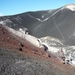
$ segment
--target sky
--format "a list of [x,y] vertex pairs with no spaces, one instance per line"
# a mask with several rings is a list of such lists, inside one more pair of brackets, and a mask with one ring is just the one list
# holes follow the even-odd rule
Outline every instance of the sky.
[[75,4],[75,0],[0,0],[0,16],[11,15],[13,15],[25,12],[32,11],[43,10],[47,10],[54,9],[64,6],[64,5],[72,3]]

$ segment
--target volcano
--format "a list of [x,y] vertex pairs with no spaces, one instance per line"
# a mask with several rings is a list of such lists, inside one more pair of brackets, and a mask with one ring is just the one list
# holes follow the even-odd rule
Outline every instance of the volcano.
[[[10,27],[11,27],[17,30],[18,29],[21,27],[22,28],[24,27],[28,29],[31,34],[32,35],[36,37],[42,38],[41,37],[51,36],[55,38],[57,38],[61,40],[69,41],[69,40],[71,41],[72,39],[72,42],[74,41],[74,37],[73,39],[75,32],[74,34],[75,26],[74,28],[75,20],[74,22],[75,16],[74,18],[75,12],[75,5],[73,4],[69,4],[67,5],[57,9],[51,10],[38,11],[34,12],[27,12],[20,14],[10,16],[6,16],[0,17],[0,21],[4,21],[6,24],[7,25]],[[72,45],[70,44],[75,44],[75,43],[70,43],[68,44]]]
[[[75,4],[69,4],[62,7],[56,9],[50,10],[44,10],[32,12],[32,11],[19,14],[7,16],[1,16],[0,19],[0,41],[1,53],[3,53],[3,50],[8,49],[6,53],[6,50],[5,53],[9,54],[8,57],[12,58],[10,54],[11,54],[12,51],[9,50],[18,50],[18,53],[20,53],[22,52],[26,54],[27,62],[29,61],[28,55],[31,59],[32,62],[34,59],[33,60],[34,55],[36,57],[43,58],[43,60],[41,62],[47,59],[51,59],[52,63],[54,58],[55,61],[53,62],[55,63],[50,65],[55,65],[56,62],[56,67],[59,64],[62,66],[64,65],[62,64],[58,63],[58,60],[65,63],[65,64],[69,64],[75,67],[75,20]],[[16,69],[16,73],[18,69],[14,66],[16,65],[16,66],[20,64],[19,68],[20,68],[20,71],[23,68],[24,71],[24,67],[22,67],[23,66],[25,66],[24,63],[28,65],[24,60],[19,61],[20,59],[17,61],[15,58],[16,62],[15,60],[12,64],[9,65],[10,68],[12,66],[12,67]],[[3,71],[4,66],[2,67],[0,72],[4,71],[5,69]],[[65,75],[70,75],[69,73],[67,74],[64,72]],[[37,59],[36,61],[40,64],[37,60],[39,59],[35,58]],[[64,56],[65,60],[62,59]],[[3,57],[3,59],[4,61],[5,59]],[[66,67],[69,68],[71,66]],[[30,68],[31,74],[32,72]],[[11,73],[15,72],[15,70]],[[73,71],[74,74],[71,74],[74,75],[75,73]],[[15,65],[13,64],[15,62]],[[33,63],[31,62],[31,63],[29,62],[31,64]],[[65,68],[64,66],[63,68],[63,69]],[[12,72],[12,68],[9,69],[11,69]],[[16,53],[15,56],[17,55]],[[45,64],[47,63],[46,61]],[[61,72],[62,75],[62,70]],[[60,73],[58,74],[59,75],[60,75]],[[4,57],[4,55],[2,56]],[[2,58],[1,60],[2,62]],[[2,64],[4,65],[4,63]],[[33,65],[32,67],[34,67]],[[44,67],[46,67],[45,65]],[[38,66],[37,68],[39,68]],[[35,72],[37,72],[36,70]],[[54,73],[56,73],[55,71]],[[6,49],[3,49],[4,48]],[[10,53],[7,53],[8,52]],[[18,60],[18,57],[17,58]],[[41,64],[42,66],[42,63]],[[52,72],[53,74],[53,71]],[[5,75],[5,72],[4,73]],[[21,66],[21,68],[20,67]]]

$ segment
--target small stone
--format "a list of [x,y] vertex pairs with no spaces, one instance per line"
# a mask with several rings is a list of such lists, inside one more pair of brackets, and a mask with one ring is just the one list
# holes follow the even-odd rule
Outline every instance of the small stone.
[[65,64],[65,62],[62,63]]
[[19,48],[20,51],[23,51],[22,48]]
[[51,56],[49,55],[47,56],[51,58]]
[[25,46],[21,43],[20,42],[21,47],[23,47]]

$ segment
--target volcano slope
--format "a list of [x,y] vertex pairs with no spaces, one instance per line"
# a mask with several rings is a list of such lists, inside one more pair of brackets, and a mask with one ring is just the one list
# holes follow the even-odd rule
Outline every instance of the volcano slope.
[[[36,47],[27,41],[26,40],[22,40],[22,39],[18,37],[14,38],[7,30],[0,26],[0,36],[1,34],[0,39],[0,74],[3,75],[61,75],[59,74],[64,75],[62,74],[67,75],[75,75],[75,68],[73,68],[73,67],[69,65],[63,64],[61,62],[54,58],[53,57],[49,58],[48,58],[46,54],[43,50],[44,49],[40,49]],[[20,41],[18,40],[19,38],[20,40]],[[22,49],[22,50],[20,49],[21,47]]]
[[[51,36],[59,39],[62,40],[66,41],[67,39],[67,41],[71,39],[74,35],[75,30],[74,32],[75,28],[75,20],[74,22],[75,16],[75,11],[73,11],[69,8],[66,7],[70,5],[68,5],[66,6],[58,9],[50,16],[49,17],[49,18],[38,26],[36,28],[34,31],[34,35],[37,37],[40,37]],[[75,6],[75,4],[73,8],[74,10]]]
[[[1,55],[0,64],[0,74],[3,75],[33,75],[31,74],[35,75],[37,74],[38,75],[61,75],[75,75],[75,68],[74,68],[71,66],[65,64],[65,65],[60,62],[56,59],[52,58],[54,57],[48,58],[46,52],[45,54],[44,49],[40,49],[37,47],[36,47],[30,43],[26,40],[18,37],[14,38],[11,34],[13,33],[8,32],[8,31],[1,27],[0,28],[0,46],[0,57]],[[75,21],[74,23],[75,16],[74,18],[75,13],[74,8],[75,10],[75,6],[74,4],[70,4],[62,7],[58,9],[52,10],[42,11],[32,12],[28,12],[16,15],[0,17],[0,24],[5,24],[7,26],[16,30],[19,30],[19,28],[27,28],[29,31],[31,35],[41,38],[41,37],[50,36],[58,39],[63,42],[63,43],[65,46],[68,45],[73,46],[75,45],[74,38],[75,35],[74,30],[75,26],[74,28]]]

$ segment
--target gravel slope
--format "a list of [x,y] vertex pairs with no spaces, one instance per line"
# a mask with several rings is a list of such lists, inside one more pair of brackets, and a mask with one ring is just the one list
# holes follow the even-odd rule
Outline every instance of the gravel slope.
[[[72,68],[70,68],[70,69],[67,67],[65,68],[68,68],[68,69],[66,69],[62,67],[62,69],[60,65],[60,67],[57,67],[61,64],[58,65],[54,63],[53,62],[48,60],[40,59],[39,58],[28,55],[27,54],[23,55],[22,52],[18,53],[17,51],[7,49],[1,48],[0,49],[0,75],[75,75],[75,70]],[[71,69],[71,72],[70,70]]]

